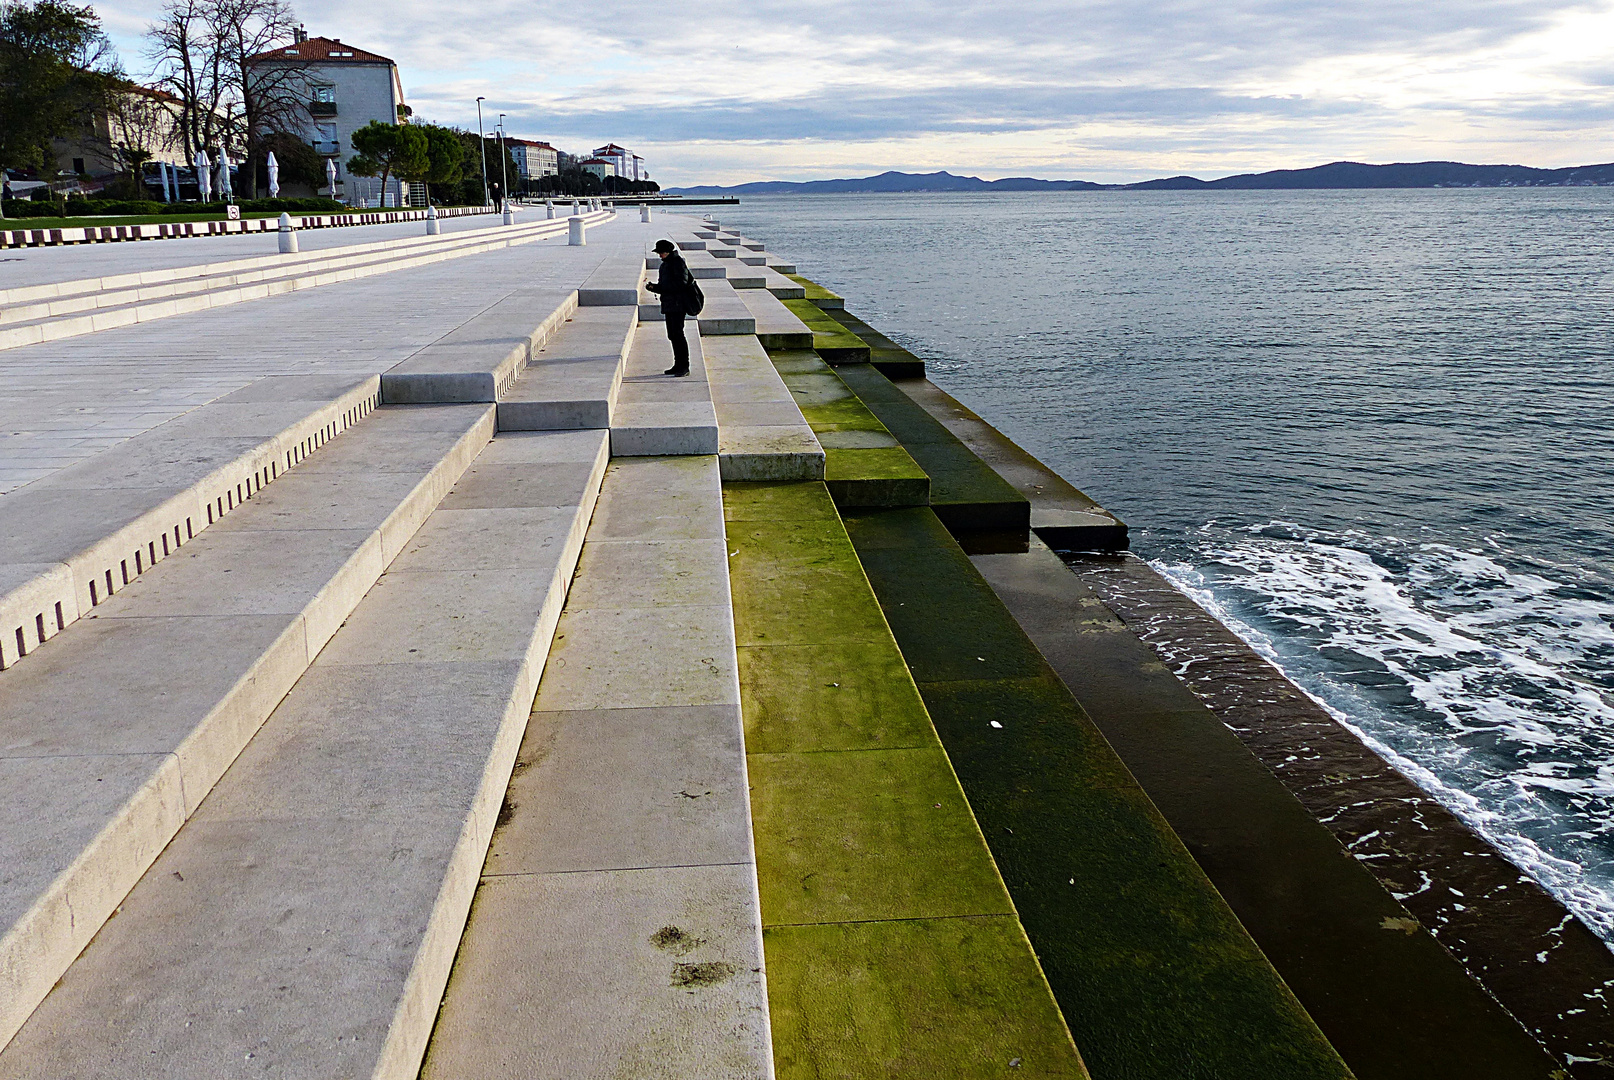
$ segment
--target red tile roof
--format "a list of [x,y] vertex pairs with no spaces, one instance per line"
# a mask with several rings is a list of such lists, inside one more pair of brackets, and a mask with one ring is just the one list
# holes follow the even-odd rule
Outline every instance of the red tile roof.
[[319,37],[311,37],[303,41],[290,43],[284,46],[258,54],[250,58],[250,62],[256,63],[283,60],[331,62],[377,63],[394,63],[389,58],[344,44],[338,40]]

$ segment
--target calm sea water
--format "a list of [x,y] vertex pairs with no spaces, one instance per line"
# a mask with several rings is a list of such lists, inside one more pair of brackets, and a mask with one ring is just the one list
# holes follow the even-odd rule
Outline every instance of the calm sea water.
[[848,297],[848,306],[928,361],[931,377],[1128,522],[1136,551],[1225,621],[1412,778],[1441,799],[1614,943],[1614,276],[1614,189],[1348,192],[1101,193],[768,197],[713,213],[799,261],[803,272]]

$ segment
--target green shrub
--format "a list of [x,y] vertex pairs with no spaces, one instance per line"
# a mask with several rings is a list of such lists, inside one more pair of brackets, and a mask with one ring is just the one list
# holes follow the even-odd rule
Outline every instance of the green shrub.
[[7,219],[53,217],[59,215],[59,204],[54,200],[42,200],[36,201],[8,199],[4,203],[4,214]]

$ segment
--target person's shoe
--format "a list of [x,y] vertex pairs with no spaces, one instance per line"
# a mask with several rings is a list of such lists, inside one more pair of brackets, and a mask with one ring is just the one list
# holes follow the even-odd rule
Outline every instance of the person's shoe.
[[666,370],[663,374],[668,376],[677,377],[684,377],[688,376],[689,372],[688,368],[681,370],[675,367]]

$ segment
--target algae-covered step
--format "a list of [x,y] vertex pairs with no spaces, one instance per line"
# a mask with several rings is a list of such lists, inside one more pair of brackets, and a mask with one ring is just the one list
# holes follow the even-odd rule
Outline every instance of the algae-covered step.
[[813,337],[812,347],[829,363],[854,363],[867,362],[870,357],[870,349],[867,343],[845,329],[809,299],[789,299],[779,301],[812,331]]
[[779,1077],[875,1076],[900,1078],[1034,1076],[1085,1078],[1087,1074],[943,750],[825,487],[820,483],[729,484],[723,490],[775,1060]]

